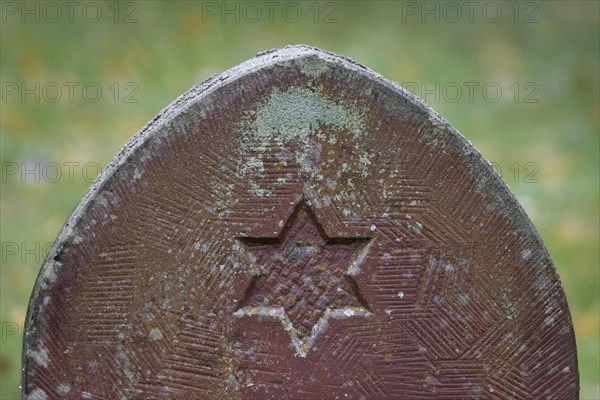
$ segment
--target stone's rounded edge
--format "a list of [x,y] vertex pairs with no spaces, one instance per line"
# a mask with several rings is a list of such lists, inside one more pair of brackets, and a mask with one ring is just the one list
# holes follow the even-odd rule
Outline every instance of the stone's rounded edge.
[[[478,175],[483,174],[487,181],[498,185],[487,193],[499,207],[499,211],[512,220],[522,231],[534,236],[544,252],[545,258],[550,259],[549,253],[537,230],[509,187],[490,164],[465,137],[422,100],[401,86],[351,59],[305,45],[292,45],[259,53],[254,57],[222,73],[214,75],[182,94],[160,112],[128,141],[96,179],[71,214],[62,228],[40,269],[30,299],[26,316],[22,352],[22,396],[26,399],[28,350],[35,339],[35,330],[32,324],[40,311],[42,282],[46,274],[55,274],[54,267],[59,262],[61,249],[72,237],[76,226],[95,197],[135,152],[164,127],[192,105],[200,102],[209,94],[237,80],[263,69],[283,63],[314,57],[343,69],[368,76],[371,80],[394,93],[398,94],[426,115],[429,123],[454,140],[455,150],[461,153],[461,159]],[[579,371],[577,370],[577,390],[579,394]],[[572,318],[569,310],[568,316],[573,330]],[[573,348],[576,349],[575,337],[573,333]],[[576,351],[575,364],[578,368]],[[557,279],[562,288],[562,283]]]
[[200,102],[208,93],[213,92],[234,81],[259,70],[283,62],[298,59],[312,55],[322,55],[327,54],[318,49],[303,45],[291,46],[260,53],[255,57],[219,74],[213,75],[200,84],[195,85],[189,90],[178,97],[162,110],[133,136],[128,141],[96,179],[74,209],[61,229],[40,268],[31,294],[25,319],[23,335],[22,352],[21,390],[23,398],[26,398],[27,380],[28,349],[32,348],[36,337],[33,322],[40,310],[42,282],[46,273],[55,274],[54,267],[58,264],[61,250],[74,234],[73,228],[76,226],[94,198],[109,181],[123,164],[154,135],[159,132],[161,128],[174,119],[191,105]]
[[57,263],[62,247],[74,234],[73,229],[89,206],[91,201],[102,189],[115,173],[126,161],[132,155],[165,125],[174,119],[191,105],[199,102],[208,94],[241,78],[259,70],[285,62],[314,57],[349,70],[369,75],[376,82],[400,93],[406,99],[438,120],[440,124],[447,124],[439,115],[411,93],[373,71],[350,59],[306,45],[291,45],[278,49],[268,50],[260,53],[255,57],[219,74],[210,77],[200,84],[194,86],[189,90],[178,97],[162,110],[127,142],[95,180],[73,211],[60,231],[40,269],[31,295],[25,322],[23,346],[23,359],[26,363],[25,356],[32,327],[31,322],[33,316],[37,314],[41,279],[50,269],[51,273]]

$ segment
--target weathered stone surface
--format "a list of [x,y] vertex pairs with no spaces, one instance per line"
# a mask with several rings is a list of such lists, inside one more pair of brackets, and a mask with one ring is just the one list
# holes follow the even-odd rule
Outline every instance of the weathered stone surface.
[[299,46],[266,53],[208,81],[180,97],[131,140],[87,194],[64,227],[38,278],[28,313],[24,351],[23,393],[30,399],[574,399],[579,389],[573,328],[561,284],[541,239],[510,191],[480,154],[437,114],[401,88],[358,64],[315,49]]

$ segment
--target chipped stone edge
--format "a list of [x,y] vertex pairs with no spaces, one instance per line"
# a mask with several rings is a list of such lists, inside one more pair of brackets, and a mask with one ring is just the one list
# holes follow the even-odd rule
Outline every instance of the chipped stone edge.
[[43,289],[47,287],[47,280],[53,283],[61,264],[53,260],[64,246],[74,235],[73,227],[76,227],[95,197],[99,194],[118,170],[126,163],[129,158],[168,123],[184,112],[193,104],[201,102],[208,95],[233,82],[267,67],[282,63],[310,57],[316,57],[324,61],[353,72],[365,75],[387,89],[400,95],[410,103],[426,113],[431,124],[441,128],[457,139],[462,148],[465,163],[473,167],[484,167],[484,173],[500,186],[495,189],[502,191],[505,197],[496,201],[503,200],[506,205],[503,209],[514,210],[511,214],[519,216],[521,229],[534,236],[544,251],[545,258],[550,260],[549,253],[537,230],[511,190],[490,164],[474,147],[469,141],[429,106],[406,89],[351,59],[305,45],[291,45],[283,48],[263,51],[253,58],[220,74],[214,75],[183,94],[162,110],[152,120],[130,139],[92,184],[90,188],[75,208],[60,232],[42,265],[33,288],[26,316],[22,352],[22,365],[21,384],[22,398],[26,399],[27,378],[26,374],[28,360],[27,351],[35,346],[36,329],[32,324],[40,312],[43,305],[41,294]]

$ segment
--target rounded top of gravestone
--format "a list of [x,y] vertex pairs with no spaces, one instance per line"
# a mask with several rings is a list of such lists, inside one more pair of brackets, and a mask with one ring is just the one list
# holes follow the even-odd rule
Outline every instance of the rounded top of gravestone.
[[293,46],[266,52],[184,93],[132,138],[101,175],[67,221],[39,274],[29,307],[24,338],[23,394],[26,399],[82,398],[318,399],[476,398],[577,399],[578,375],[573,327],[563,290],[547,250],[522,208],[493,168],[456,130],[409,92],[353,61],[307,46]]

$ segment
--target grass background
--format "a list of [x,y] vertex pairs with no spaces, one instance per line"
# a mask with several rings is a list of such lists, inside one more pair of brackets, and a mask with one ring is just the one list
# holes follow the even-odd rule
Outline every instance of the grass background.
[[[494,1],[485,18],[483,0],[474,11],[471,22],[464,7],[460,18],[443,3],[360,1],[330,3],[295,2],[303,16],[294,24],[294,10],[280,1],[271,22],[261,1],[263,15],[254,24],[255,13],[241,3],[203,2],[144,2],[132,3],[92,2],[103,14],[98,22],[88,22],[82,13],[83,1],[71,20],[65,8],[58,22],[52,9],[43,9],[45,3],[29,2],[28,8],[39,7],[39,22],[34,15],[11,15],[5,4],[24,4],[4,1],[0,42],[2,97],[0,122],[2,167],[1,218],[2,263],[0,273],[2,337],[0,359],[0,399],[19,399],[21,332],[11,333],[15,324],[21,328],[30,294],[47,245],[53,241],[65,220],[89,186],[97,171],[95,164],[104,167],[131,136],[178,95],[210,76],[240,63],[261,51],[290,44],[304,43],[353,58],[390,79],[433,88],[454,82],[465,89],[460,99],[452,92],[425,95],[425,100],[475,145],[488,160],[495,162],[543,237],[563,282],[575,324],[581,375],[581,399],[600,399],[599,202],[599,74],[599,3],[595,1],[502,3]],[[41,93],[39,102],[31,95],[6,95],[10,82],[34,84],[77,82],[72,103],[64,86],[60,101],[50,102],[55,92]],[[62,167],[62,178],[53,183],[8,174],[8,165],[33,168],[55,162]],[[104,92],[96,103],[84,100],[80,87],[89,82],[97,83]],[[496,82],[504,92],[496,103],[482,94],[482,84]],[[409,15],[407,5],[433,8],[434,15]],[[525,163],[537,164],[536,183],[526,181]],[[137,103],[123,102],[132,87],[124,87],[130,81],[140,90],[133,97]],[[478,82],[472,101],[467,97],[465,82]],[[238,23],[234,14],[221,15],[222,7],[240,7]],[[67,162],[80,163],[69,177]],[[122,20],[133,11],[136,22],[126,23]],[[503,14],[498,22],[491,22],[498,7]],[[207,7],[217,7],[217,15],[207,14]],[[115,82],[121,90],[115,102],[114,94]],[[93,9],[87,9],[87,18],[94,19]],[[16,243],[17,255],[7,250]],[[531,81],[539,91],[532,96]],[[519,176],[515,177],[514,163],[518,163]],[[121,10],[115,23],[115,7]],[[83,171],[85,163],[96,163]],[[328,24],[324,18],[333,12]],[[320,12],[315,22],[315,8]]]

